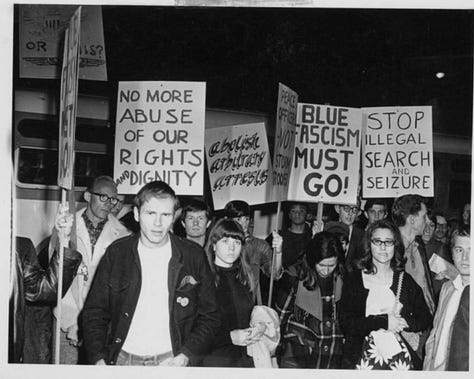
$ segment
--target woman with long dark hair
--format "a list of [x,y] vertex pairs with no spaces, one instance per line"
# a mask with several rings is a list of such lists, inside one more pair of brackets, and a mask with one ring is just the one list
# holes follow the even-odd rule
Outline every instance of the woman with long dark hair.
[[253,367],[253,361],[246,353],[246,346],[257,341],[262,337],[264,330],[256,330],[259,328],[249,328],[251,315],[254,303],[253,299],[256,283],[250,267],[241,254],[242,248],[245,242],[245,236],[241,227],[236,221],[229,219],[220,219],[211,230],[205,248],[206,253],[217,288],[216,295],[221,317],[221,326],[214,340],[213,348],[210,354],[204,358],[203,366],[212,367]]
[[282,323],[282,334],[280,367],[293,368],[340,368],[343,338],[338,319],[338,304],[341,296],[344,253],[339,239],[330,232],[320,232],[315,235],[309,244],[305,254],[305,262],[301,267],[298,278],[282,303],[277,305]]
[[[344,346],[343,361],[343,368],[355,368],[357,364],[361,369],[365,361],[361,359],[364,338],[375,331],[392,331],[394,336],[401,331],[414,332],[422,331],[429,327],[432,321],[432,317],[424,299],[422,291],[410,275],[404,272],[399,301],[395,300],[400,277],[405,268],[404,247],[403,242],[398,228],[388,220],[380,220],[370,225],[365,234],[364,241],[364,253],[358,264],[359,270],[345,274],[342,292],[340,318],[346,341]],[[380,357],[374,357],[376,363],[385,363]]]

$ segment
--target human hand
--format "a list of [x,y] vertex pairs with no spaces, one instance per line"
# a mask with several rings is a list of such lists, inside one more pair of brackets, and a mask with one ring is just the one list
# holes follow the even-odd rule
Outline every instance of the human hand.
[[324,229],[324,222],[321,220],[319,223],[317,220],[313,220],[312,229],[312,234],[313,236],[318,233],[323,231]]
[[252,339],[252,328],[248,328],[246,329],[240,329],[232,330],[230,333],[231,339],[233,344],[239,346],[246,346],[253,342]]
[[73,325],[67,329],[66,338],[69,342],[69,344],[76,347],[81,346],[82,342],[80,340],[79,342],[78,333],[78,327],[77,325]]
[[260,340],[263,336],[267,328],[266,324],[262,322],[259,322],[249,329],[251,329],[250,337],[249,337],[251,342],[256,342]]
[[72,229],[73,221],[73,215],[69,211],[68,205],[60,204],[55,219],[55,229],[59,234],[60,238],[64,239],[68,239]]
[[182,367],[183,367],[187,366],[189,362],[189,359],[185,354],[181,353],[177,355],[177,356],[169,358],[160,363],[159,366]]
[[283,239],[280,234],[276,231],[273,231],[272,234],[272,249],[273,247],[276,251],[276,253],[281,253],[282,251],[282,247]]
[[388,314],[388,330],[397,333],[408,327],[406,320],[402,317],[398,315],[392,314]]
[[103,359],[101,359],[94,364],[96,365],[106,365],[105,360]]

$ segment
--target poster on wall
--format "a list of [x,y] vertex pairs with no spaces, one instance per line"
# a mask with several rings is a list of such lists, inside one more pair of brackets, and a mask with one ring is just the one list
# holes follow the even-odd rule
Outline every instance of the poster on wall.
[[118,90],[114,163],[114,178],[117,184],[118,192],[122,194],[136,194],[141,187],[150,181],[159,180],[168,183],[178,195],[203,195],[205,104],[206,83],[202,82],[186,82],[144,81],[142,82],[120,82]]
[[408,107],[388,107],[362,108],[366,124],[362,163],[362,189],[364,198],[379,197],[396,197],[406,194],[416,194],[428,197],[434,196],[433,166],[432,110],[430,106],[410,106]]
[[58,186],[71,191],[73,185],[74,169],[74,163],[75,137],[77,106],[78,78],[78,64],[79,56],[81,7],[79,7],[74,13],[65,32],[65,36],[63,58],[63,65],[61,75],[60,108],[59,123],[60,123],[59,134],[58,165]]
[[298,94],[283,84],[279,83],[278,99],[275,135],[272,176],[272,201],[286,201],[288,196],[288,189],[294,153],[296,126],[296,122],[298,98]]
[[270,202],[271,188],[269,184],[271,172],[271,164],[265,127],[265,123],[256,123],[214,128],[206,130],[205,143],[207,165],[215,210],[224,208],[228,201],[235,200],[244,200],[250,205],[260,204]]
[[[61,54],[63,46],[64,32],[77,6],[68,5],[22,4],[19,8],[19,78],[57,79],[61,76]],[[81,79],[107,81],[106,60],[101,6],[84,5],[81,12],[80,59],[80,67],[79,78]]]
[[295,201],[318,202],[336,204],[354,204],[358,193],[362,123],[362,113],[360,109],[325,105],[298,103],[295,150],[288,195],[288,199]]

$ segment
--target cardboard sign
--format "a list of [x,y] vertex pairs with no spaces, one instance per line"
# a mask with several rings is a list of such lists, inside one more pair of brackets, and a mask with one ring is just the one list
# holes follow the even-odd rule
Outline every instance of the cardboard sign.
[[432,115],[431,106],[411,106],[409,107],[396,107],[362,108],[366,124],[362,166],[363,178],[362,185],[363,197],[367,198],[376,197],[396,197],[406,194],[416,194],[429,197],[434,196],[433,167],[432,127]]
[[80,21],[81,7],[79,7],[73,15],[66,30],[65,34],[63,64],[61,79],[59,129],[58,179],[58,186],[70,190],[72,189],[73,178],[74,174],[74,155],[77,103],[78,82],[79,60],[80,26]]
[[272,201],[285,201],[287,200],[290,175],[293,161],[295,141],[298,94],[283,84],[279,82],[279,88],[277,112],[274,149],[272,177]]
[[141,187],[150,181],[159,180],[168,183],[178,195],[203,195],[203,173],[205,110],[205,94],[206,84],[202,82],[151,82],[120,82],[118,90],[114,166],[114,176],[120,194],[136,194]]
[[312,104],[298,103],[297,126],[294,161],[291,177],[288,196],[289,200],[330,203],[335,204],[356,204],[359,177],[362,113],[360,109]]
[[[25,5],[21,4],[19,8],[19,74],[21,78],[55,79],[60,77],[60,71],[62,44],[63,35],[71,17],[77,7],[73,5]],[[107,81],[105,49],[101,6],[90,6],[82,6],[81,17],[80,53],[80,79]]]
[[267,185],[270,180],[271,168],[268,145],[264,122],[255,124],[249,124],[215,128],[206,130],[205,144],[207,165],[215,210],[222,209],[230,200],[242,200],[251,205],[269,202],[271,188]]

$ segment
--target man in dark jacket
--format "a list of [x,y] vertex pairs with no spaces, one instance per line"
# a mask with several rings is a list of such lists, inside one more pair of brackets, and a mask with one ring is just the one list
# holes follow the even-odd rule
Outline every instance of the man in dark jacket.
[[176,218],[179,202],[173,190],[165,182],[155,181],[147,184],[139,191],[135,199],[134,216],[140,224],[140,234],[123,238],[110,245],[100,263],[83,309],[84,342],[89,362],[93,364],[128,365],[162,365],[177,366],[198,365],[200,360],[209,350],[214,335],[220,324],[214,284],[204,252],[197,244],[169,233]]
[[[9,328],[9,363],[21,363],[23,358],[24,336],[25,306],[26,302],[32,303],[39,302],[43,302],[55,304],[57,300],[57,292],[59,261],[58,256],[55,251],[49,265],[49,269],[45,270],[40,266],[34,246],[30,239],[22,237],[16,237],[15,242],[14,255],[12,258],[12,290],[10,299]],[[78,252],[66,247],[64,255],[63,282],[62,295],[64,295],[71,284],[82,258]]]

